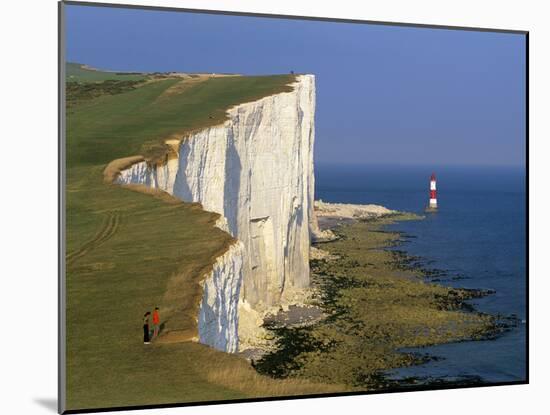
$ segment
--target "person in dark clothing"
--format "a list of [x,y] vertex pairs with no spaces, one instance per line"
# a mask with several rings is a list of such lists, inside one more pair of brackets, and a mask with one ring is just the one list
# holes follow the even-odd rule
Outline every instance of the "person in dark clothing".
[[150,313],[149,311],[144,314],[143,323],[143,338],[144,344],[150,344],[150,339],[149,320]]

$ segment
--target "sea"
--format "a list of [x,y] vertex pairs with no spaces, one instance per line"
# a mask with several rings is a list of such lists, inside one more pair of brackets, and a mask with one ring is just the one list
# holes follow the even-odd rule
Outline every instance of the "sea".
[[[427,363],[390,371],[384,375],[405,385],[409,380],[415,384],[474,382],[484,384],[526,381],[526,340],[527,316],[526,301],[527,279],[526,228],[526,176],[524,167],[462,166],[364,166],[315,163],[316,199],[331,202],[362,204],[379,204],[391,209],[426,215],[424,220],[396,223],[387,229],[403,232],[405,241],[398,249],[418,258],[422,267],[436,271],[437,283],[447,286],[493,290],[493,294],[469,302],[478,311],[499,316],[513,322],[507,331],[492,340],[469,341],[405,350],[428,357]],[[437,176],[438,213],[423,213],[429,199],[429,181],[432,172]]]

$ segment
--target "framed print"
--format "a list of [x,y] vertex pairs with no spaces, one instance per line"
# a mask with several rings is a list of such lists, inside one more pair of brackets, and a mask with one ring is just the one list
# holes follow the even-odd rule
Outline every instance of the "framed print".
[[59,2],[60,217],[59,392],[60,411],[65,413],[469,387],[528,383],[527,91],[528,33],[501,29],[467,28],[73,2]]

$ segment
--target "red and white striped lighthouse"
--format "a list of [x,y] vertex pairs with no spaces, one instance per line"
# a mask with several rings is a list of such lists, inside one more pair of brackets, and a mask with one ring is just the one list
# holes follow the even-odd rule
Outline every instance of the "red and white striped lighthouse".
[[437,203],[436,184],[436,180],[435,173],[432,173],[430,180],[430,192],[428,210],[437,210]]

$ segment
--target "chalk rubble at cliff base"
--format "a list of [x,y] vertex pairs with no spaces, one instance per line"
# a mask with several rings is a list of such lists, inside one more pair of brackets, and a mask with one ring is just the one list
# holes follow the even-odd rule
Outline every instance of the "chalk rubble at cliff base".
[[314,201],[314,211],[315,221],[312,230],[312,242],[329,242],[337,239],[337,237],[331,228],[339,224],[350,223],[357,220],[374,219],[386,215],[398,213],[395,211],[379,205],[370,204],[366,205],[356,204],[330,203],[320,200]]
[[397,212],[383,206],[372,204],[365,205],[357,204],[331,203],[325,202],[321,200],[318,200],[314,202],[315,213],[317,217],[335,217],[357,219],[368,219],[390,214]]

